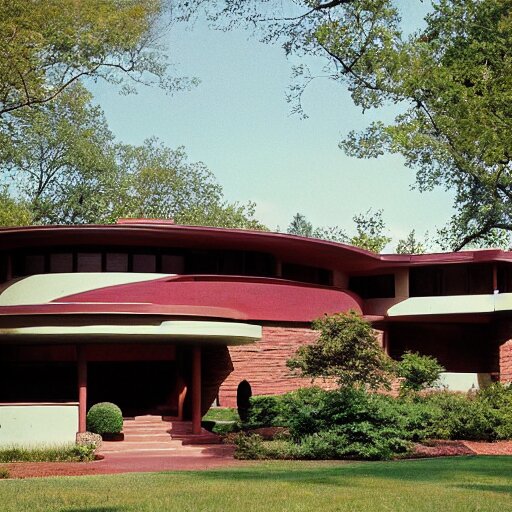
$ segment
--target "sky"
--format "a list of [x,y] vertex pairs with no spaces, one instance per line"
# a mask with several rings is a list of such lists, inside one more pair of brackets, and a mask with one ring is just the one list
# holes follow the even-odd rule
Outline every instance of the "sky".
[[[295,213],[301,212],[316,226],[338,226],[350,233],[353,229],[352,216],[370,209],[382,209],[388,232],[394,241],[385,249],[393,250],[397,240],[414,228],[421,237],[427,230],[431,236],[451,217],[452,195],[440,189],[425,194],[411,189],[415,173],[404,166],[402,158],[395,155],[385,155],[377,159],[363,160],[347,157],[337,145],[350,130],[361,130],[373,120],[391,121],[393,110],[364,113],[352,104],[349,94],[341,84],[324,79],[315,80],[304,92],[303,106],[308,118],[303,119],[291,114],[291,106],[286,100],[286,91],[291,82],[292,66],[301,62],[288,60],[280,46],[262,44],[242,29],[229,32],[215,31],[199,20],[193,27],[181,25],[172,27],[162,40],[179,76],[196,76],[201,82],[196,88],[170,96],[156,88],[138,87],[138,94],[122,96],[113,85],[101,83],[91,85],[95,100],[103,108],[111,129],[121,142],[139,144],[148,137],[156,136],[169,147],[184,146],[191,161],[203,161],[222,184],[227,201],[256,202],[256,217],[271,229],[285,230]],[[409,1],[403,3],[403,17],[405,25],[422,16],[426,4]],[[321,66],[322,60],[311,64]]]

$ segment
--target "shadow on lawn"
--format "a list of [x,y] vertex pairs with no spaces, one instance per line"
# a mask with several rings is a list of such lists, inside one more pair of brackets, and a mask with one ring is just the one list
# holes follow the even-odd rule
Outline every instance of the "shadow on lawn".
[[371,478],[394,480],[401,482],[438,482],[446,485],[478,490],[494,490],[499,488],[499,492],[512,492],[512,485],[490,485],[465,483],[469,480],[477,481],[483,477],[490,477],[509,481],[512,473],[512,457],[480,456],[449,457],[436,459],[405,460],[386,462],[372,462],[344,463],[324,465],[307,462],[290,462],[288,467],[279,466],[274,468],[266,462],[252,466],[230,470],[215,470],[201,473],[201,478],[210,480],[263,481],[279,481],[298,484],[317,483],[340,486],[352,486],[365,485],[364,479]]
[[453,486],[462,489],[477,491],[485,491],[497,493],[510,494],[512,495],[512,484],[508,485],[481,484],[461,484]]
[[70,508],[60,509],[59,512],[122,512],[128,510],[127,508],[123,507],[101,507],[93,506],[91,507]]

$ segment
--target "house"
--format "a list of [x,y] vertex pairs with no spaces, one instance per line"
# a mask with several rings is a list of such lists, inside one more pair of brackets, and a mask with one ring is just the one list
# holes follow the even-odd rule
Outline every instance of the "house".
[[283,393],[310,383],[290,374],[285,363],[301,344],[314,342],[318,334],[310,328],[311,321],[325,314],[355,309],[373,323],[384,350],[397,359],[406,349],[435,356],[447,370],[443,381],[453,389],[467,389],[491,380],[512,381],[512,251],[488,250],[418,255],[380,255],[334,242],[275,233],[176,225],[168,221],[125,219],[114,225],[38,226],[0,229],[0,446],[16,439],[28,442],[69,440],[86,429],[86,412],[92,404],[107,400],[119,404],[125,415],[156,414],[191,420],[195,432],[199,432],[201,417],[215,400],[222,406],[235,406],[238,387],[249,385],[253,394]]

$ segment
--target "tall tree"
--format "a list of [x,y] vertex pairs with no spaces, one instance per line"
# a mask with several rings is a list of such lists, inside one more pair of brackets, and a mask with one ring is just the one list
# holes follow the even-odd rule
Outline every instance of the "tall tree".
[[164,0],[0,0],[0,117],[22,107],[45,103],[53,99],[68,86],[83,77],[100,78],[130,88],[131,81],[155,84],[169,90],[190,84],[185,79],[173,78],[168,74],[168,64],[162,49],[158,44],[158,19],[164,7]]
[[156,139],[149,139],[140,146],[117,144],[109,129],[101,109],[91,103],[91,94],[77,82],[65,90],[53,101],[27,109],[21,109],[13,113],[6,144],[0,148],[0,168],[2,180],[31,210],[31,221],[38,223],[111,223],[122,217],[158,218],[173,219],[179,223],[253,229],[267,229],[255,219],[255,204],[230,202],[224,198],[223,189],[209,169],[201,162],[189,163],[184,148],[170,149]]
[[423,243],[416,238],[416,234],[414,229],[409,232],[409,233],[405,239],[400,239],[397,245],[395,253],[400,254],[422,254],[426,252],[424,243]]
[[[433,0],[429,14],[413,28],[401,26],[399,0],[290,0],[286,2],[268,2],[225,0],[217,2],[194,2],[192,9],[205,8],[212,23],[225,28],[241,22],[255,26],[262,39],[269,42],[280,41],[288,54],[323,56],[327,59],[327,74],[348,88],[354,102],[364,110],[395,104],[400,112],[390,126],[377,121],[361,134],[351,133],[341,145],[349,154],[358,157],[375,157],[387,152],[398,153],[404,156],[407,165],[416,171],[416,184],[421,192],[439,186],[455,191],[455,213],[448,227],[440,232],[442,246],[457,250],[469,244],[487,244],[503,238],[501,230],[512,231],[512,60],[509,55],[512,44],[512,0]],[[295,70],[300,81],[292,87],[292,94],[299,102],[303,88],[313,77],[304,63]],[[184,11],[190,15],[191,2],[182,2]]]
[[307,237],[313,237],[313,225],[306,218],[303,214],[297,213],[293,218],[290,224],[287,229],[287,233],[289,234]]
[[97,181],[101,175],[111,173],[115,165],[115,156],[113,150],[113,136],[109,130],[100,108],[91,104],[91,95],[78,82],[69,87],[53,101],[28,109],[20,109],[13,113],[8,133],[0,127],[7,140],[0,151],[0,176],[30,204],[34,222],[64,222],[71,223],[80,222],[84,220],[78,213],[79,207],[86,200],[85,189],[79,193],[85,182]]
[[347,235],[344,230],[337,226],[325,227],[318,227],[314,228],[304,215],[297,213],[288,228],[286,233],[316,238],[353,245],[367,250],[380,253],[391,240],[385,233],[386,229],[385,224],[382,218],[382,209],[372,213],[371,209],[364,213],[355,215],[353,219],[355,226],[355,234],[351,236]]

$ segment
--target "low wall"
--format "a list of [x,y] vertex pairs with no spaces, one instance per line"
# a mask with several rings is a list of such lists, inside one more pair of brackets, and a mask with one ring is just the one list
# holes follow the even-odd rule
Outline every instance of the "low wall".
[[56,403],[31,404],[0,404],[0,447],[17,445],[24,446],[58,445],[74,443],[78,426],[78,403],[54,404]]

